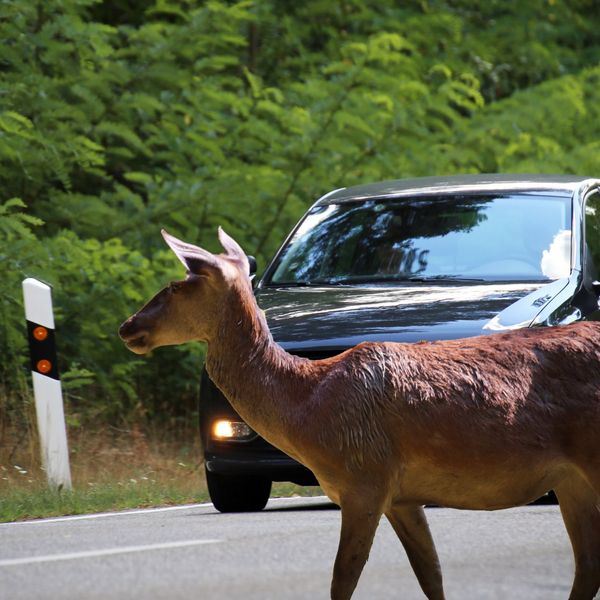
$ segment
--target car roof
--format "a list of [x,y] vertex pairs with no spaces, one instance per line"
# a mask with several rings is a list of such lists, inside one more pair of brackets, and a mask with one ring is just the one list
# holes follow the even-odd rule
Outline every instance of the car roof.
[[571,195],[580,188],[600,184],[598,180],[592,178],[572,175],[536,175],[514,174],[478,174],[435,177],[424,177],[408,179],[392,180],[337,189],[321,197],[316,204],[328,204],[377,198],[428,195],[436,195],[448,193],[479,193],[505,191],[540,192],[552,192],[564,195]]

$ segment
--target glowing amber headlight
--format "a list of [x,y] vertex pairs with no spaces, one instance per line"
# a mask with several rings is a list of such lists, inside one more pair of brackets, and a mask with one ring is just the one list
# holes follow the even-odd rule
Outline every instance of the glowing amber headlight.
[[212,427],[212,438],[219,440],[245,440],[253,436],[253,430],[244,422],[231,421],[222,419],[215,422]]

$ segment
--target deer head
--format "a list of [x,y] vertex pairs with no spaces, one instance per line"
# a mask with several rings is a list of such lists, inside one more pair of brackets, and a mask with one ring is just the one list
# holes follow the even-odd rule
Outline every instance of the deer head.
[[159,346],[180,344],[189,341],[209,341],[214,337],[225,298],[236,286],[243,285],[250,286],[248,258],[238,244],[219,227],[218,238],[226,253],[215,255],[199,247],[184,242],[162,230],[163,238],[186,268],[187,274],[184,280],[172,282],[157,294],[142,308],[123,323],[119,329],[119,334],[129,349],[138,354],[143,354]]

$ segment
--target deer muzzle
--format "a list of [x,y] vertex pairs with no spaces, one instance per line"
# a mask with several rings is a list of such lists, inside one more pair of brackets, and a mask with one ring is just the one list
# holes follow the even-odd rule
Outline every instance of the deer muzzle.
[[137,354],[143,354],[149,350],[148,337],[148,331],[140,327],[134,316],[126,320],[120,327],[118,331],[119,335],[126,345],[128,349]]

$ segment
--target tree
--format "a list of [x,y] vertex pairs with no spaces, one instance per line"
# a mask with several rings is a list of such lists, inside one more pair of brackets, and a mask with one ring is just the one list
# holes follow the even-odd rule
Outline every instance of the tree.
[[179,277],[177,266],[165,252],[158,231],[162,227],[217,252],[216,227],[222,224],[263,267],[294,223],[315,199],[334,188],[389,178],[480,171],[536,171],[595,172],[597,166],[599,19],[593,0],[474,1],[458,0],[359,0],[288,2],[281,0],[144,0],[133,5],[121,0],[7,0],[0,6],[0,32],[4,47],[0,63],[0,176],[2,187],[0,229],[5,237],[0,351],[9,358],[2,375],[4,394],[26,395],[26,362],[19,281],[25,274],[46,278],[55,285],[55,303],[61,322],[69,324],[59,337],[60,360],[73,413],[85,418],[127,419],[136,414],[179,416],[194,409],[202,347],[166,350],[148,359],[153,367],[141,376],[140,362],[125,351],[115,332],[119,323],[171,277]]

